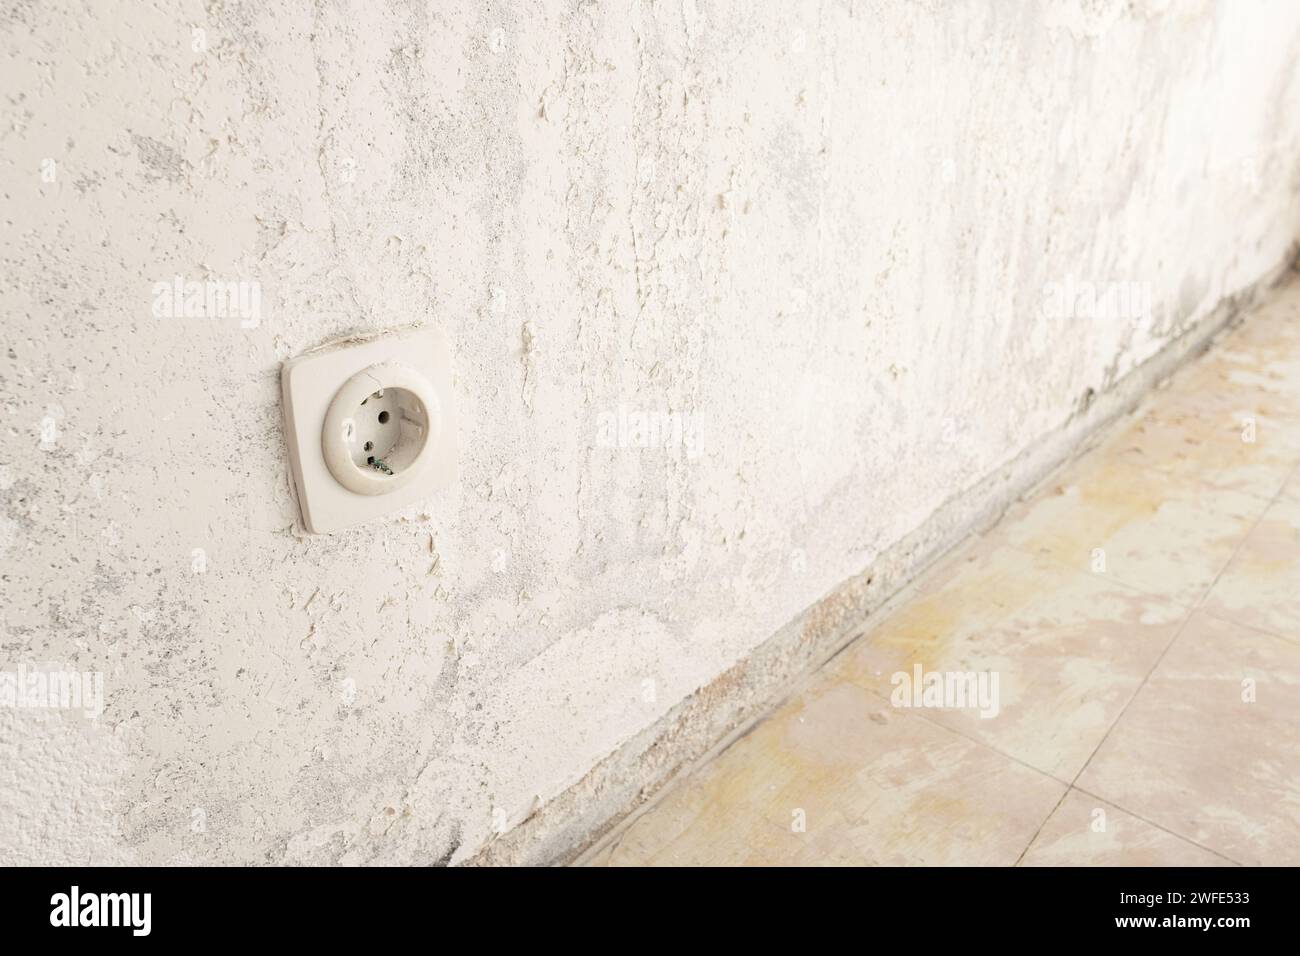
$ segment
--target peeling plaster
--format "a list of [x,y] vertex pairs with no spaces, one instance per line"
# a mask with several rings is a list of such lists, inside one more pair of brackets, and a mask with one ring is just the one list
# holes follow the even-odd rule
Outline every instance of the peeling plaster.
[[[986,502],[1014,484],[1017,463],[1286,259],[1300,224],[1300,10],[1290,3],[1055,1],[1044,5],[828,2],[754,6],[700,1],[512,5],[244,2],[90,9],[56,0],[0,10],[3,339],[0,391],[7,440],[0,445],[0,669],[41,660],[104,673],[105,713],[90,726],[0,709],[0,863],[459,863],[480,857],[556,807],[569,813],[571,845],[605,823],[583,781],[643,744],[664,767],[707,736],[709,705],[767,692],[738,674],[789,674],[755,652],[826,595],[887,559],[915,571],[897,549],[965,493]],[[459,485],[390,519],[330,538],[302,532],[287,467],[278,385],[279,363],[328,341],[421,323],[437,324],[452,336],[466,451]],[[1043,286],[1067,277],[1151,283],[1153,311],[1134,322],[1044,316]],[[153,317],[150,289],[173,278],[260,283],[262,320]],[[699,446],[599,444],[599,417],[620,408],[691,415]],[[699,715],[691,741],[654,736],[685,712]]]

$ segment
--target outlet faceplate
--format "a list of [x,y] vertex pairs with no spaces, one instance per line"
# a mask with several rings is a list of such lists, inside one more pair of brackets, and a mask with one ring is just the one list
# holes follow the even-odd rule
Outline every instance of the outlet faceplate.
[[457,479],[458,431],[451,384],[450,351],[446,337],[436,329],[422,328],[324,347],[284,363],[281,379],[291,466],[305,526],[313,533],[329,533],[394,512],[453,483]]

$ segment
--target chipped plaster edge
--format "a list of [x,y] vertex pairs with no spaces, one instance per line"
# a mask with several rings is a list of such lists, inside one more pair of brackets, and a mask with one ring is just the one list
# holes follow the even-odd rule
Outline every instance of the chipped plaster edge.
[[953,496],[923,524],[879,556],[868,568],[843,582],[719,676],[678,703],[658,721],[630,739],[592,768],[579,782],[476,852],[464,865],[561,865],[588,861],[621,836],[634,821],[658,802],[675,784],[749,732],[808,677],[873,625],[879,613],[908,595],[909,587],[933,564],[972,535],[986,531],[1013,505],[1093,445],[1107,426],[1134,408],[1152,389],[1186,363],[1206,352],[1221,333],[1240,324],[1245,313],[1294,270],[1300,270],[1299,242],[1283,261],[1247,287],[1221,299],[1215,310],[1105,392],[1094,397],[1087,408],[976,483]]

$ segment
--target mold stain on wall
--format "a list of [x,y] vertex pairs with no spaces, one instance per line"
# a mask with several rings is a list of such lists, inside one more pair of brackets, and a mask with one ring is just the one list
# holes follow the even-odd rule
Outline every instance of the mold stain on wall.
[[[1300,222],[1299,117],[1300,9],[1280,2],[1243,17],[1229,4],[1058,0],[1030,10],[978,0],[950,5],[807,2],[767,7],[699,0],[491,6],[404,2],[218,3],[91,10],[62,1],[0,9],[3,72],[0,398],[7,438],[0,446],[0,669],[40,660],[104,674],[105,714],[91,723],[0,707],[0,862],[461,863],[493,854],[523,860],[518,834],[546,819],[553,856],[627,808],[627,799],[720,729],[708,715],[789,669],[759,650],[793,620],[819,635],[849,625],[857,597],[903,579],[869,572],[956,498],[1016,483],[1015,462],[1109,392],[1287,259]],[[461,483],[394,518],[325,538],[302,531],[286,462],[278,383],[280,362],[338,337],[433,323],[451,335],[463,421]],[[1070,277],[1150,283],[1153,312],[1132,323],[1043,314],[1043,285]],[[149,290],[173,279],[258,282],[261,317],[154,317]],[[620,410],[687,415],[696,442],[600,442],[599,420]]]

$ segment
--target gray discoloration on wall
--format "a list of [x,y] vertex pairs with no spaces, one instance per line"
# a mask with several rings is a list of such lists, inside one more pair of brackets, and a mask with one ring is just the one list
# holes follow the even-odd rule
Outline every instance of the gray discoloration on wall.
[[[390,2],[300,4],[280,1],[87,11],[72,4],[11,5],[0,13],[3,338],[0,385],[6,439],[0,446],[0,669],[44,660],[104,673],[105,713],[94,725],[0,708],[0,862],[423,863],[522,858],[522,835],[543,832],[550,856],[577,844],[717,733],[817,654],[754,650],[847,580],[897,587],[922,557],[1031,475],[1026,451],[1072,434],[1090,388],[1089,421],[1138,370],[1283,261],[1300,224],[1299,10],[1292,4],[1113,2],[741,5],[700,0],[500,6]],[[278,363],[336,337],[434,323],[451,334],[463,424],[460,484],[389,520],[325,539],[302,532],[284,455]],[[1151,283],[1151,315],[1101,320],[1044,314],[1044,285],[1066,278]],[[260,319],[154,316],[154,285],[174,279],[260,282]],[[696,444],[599,430],[620,411],[688,414]],[[810,632],[819,653],[873,600],[841,599]]]

